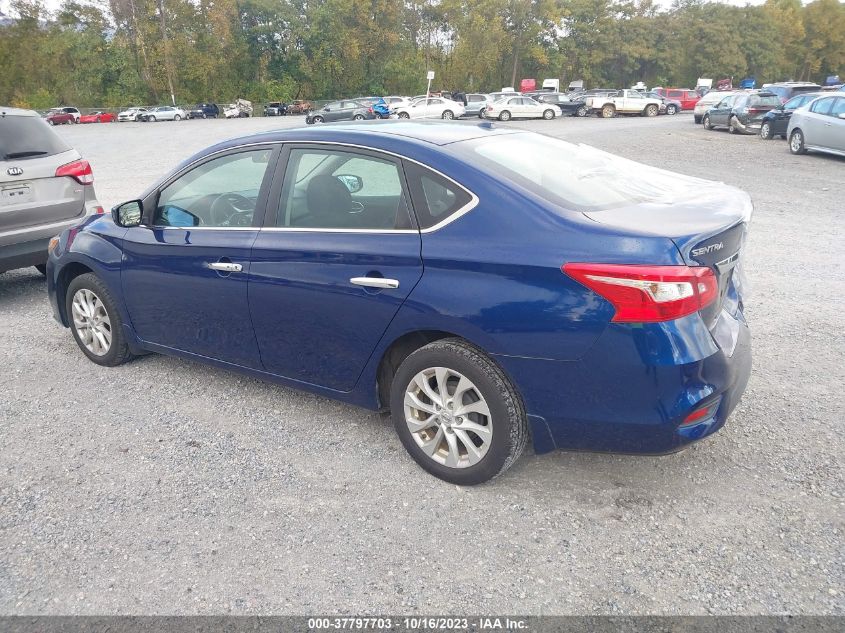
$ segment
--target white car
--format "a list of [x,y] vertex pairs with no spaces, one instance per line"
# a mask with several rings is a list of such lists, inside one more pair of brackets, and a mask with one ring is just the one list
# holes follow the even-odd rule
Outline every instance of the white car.
[[120,122],[135,121],[142,120],[142,116],[148,112],[148,109],[144,107],[131,107],[126,110],[119,112],[117,120]]
[[160,106],[147,111],[142,117],[142,120],[149,122],[164,121],[179,121],[187,118],[186,112],[181,107],[167,106]]
[[542,118],[548,120],[555,118],[557,108],[551,104],[541,103],[529,97],[520,96],[502,98],[488,105],[483,112],[483,118],[507,121],[513,118]]
[[383,99],[390,109],[391,113],[395,113],[398,109],[403,107],[407,107],[411,105],[412,100],[407,97],[395,96],[384,96]]
[[417,119],[432,118],[453,119],[461,117],[465,114],[465,108],[462,104],[443,97],[431,97],[427,99],[422,98],[412,102],[408,105],[397,108],[396,113],[400,119]]
[[696,124],[700,124],[708,109],[714,106],[725,97],[732,94],[735,91],[712,91],[705,94],[695,105],[693,111],[694,121]]

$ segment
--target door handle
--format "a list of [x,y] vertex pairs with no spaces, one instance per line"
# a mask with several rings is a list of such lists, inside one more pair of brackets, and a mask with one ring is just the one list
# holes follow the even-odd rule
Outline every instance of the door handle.
[[227,272],[242,272],[242,265],[240,264],[228,262],[214,262],[207,264],[208,268],[218,271]]
[[356,285],[375,288],[386,289],[394,289],[399,287],[399,281],[394,279],[390,279],[379,277],[355,277],[350,279],[351,283]]

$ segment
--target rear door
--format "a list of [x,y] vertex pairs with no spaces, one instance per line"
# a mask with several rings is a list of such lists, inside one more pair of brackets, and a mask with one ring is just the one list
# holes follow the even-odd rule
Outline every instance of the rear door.
[[275,374],[340,391],[350,391],[392,319],[422,275],[421,240],[409,210],[407,189],[400,161],[391,156],[354,147],[304,144],[291,146],[283,154],[268,205],[267,222],[253,245],[249,297],[250,310],[265,369]]
[[[8,115],[0,117],[0,234],[30,227],[65,222],[84,215],[85,194],[84,186],[70,177],[55,177],[57,168],[78,159],[79,154],[67,146],[40,117],[32,115]],[[0,240],[0,246],[6,245]]]

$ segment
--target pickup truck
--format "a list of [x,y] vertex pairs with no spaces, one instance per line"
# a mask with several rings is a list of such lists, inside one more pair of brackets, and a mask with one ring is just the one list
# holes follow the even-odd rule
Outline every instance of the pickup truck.
[[660,110],[661,100],[647,97],[635,90],[620,90],[603,96],[599,95],[587,97],[584,103],[591,112],[599,114],[604,118],[610,118],[618,114],[639,114],[645,116],[657,116]]

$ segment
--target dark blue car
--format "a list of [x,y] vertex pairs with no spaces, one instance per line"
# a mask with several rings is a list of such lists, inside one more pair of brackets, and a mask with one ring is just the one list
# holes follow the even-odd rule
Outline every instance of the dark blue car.
[[481,483],[508,469],[530,440],[537,454],[559,448],[657,454],[674,451],[719,429],[737,404],[750,372],[749,332],[743,314],[740,260],[752,203],[746,194],[727,186],[654,169],[583,146],[524,131],[459,124],[384,122],[272,132],[226,141],[191,157],[140,196],[61,234],[51,243],[48,267],[49,294],[57,321],[71,330],[85,356],[100,365],[115,366],[149,351],[182,356],[373,409],[390,410],[401,442],[422,468],[458,485]]

